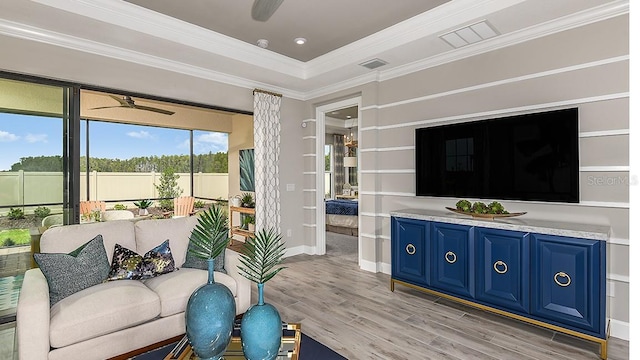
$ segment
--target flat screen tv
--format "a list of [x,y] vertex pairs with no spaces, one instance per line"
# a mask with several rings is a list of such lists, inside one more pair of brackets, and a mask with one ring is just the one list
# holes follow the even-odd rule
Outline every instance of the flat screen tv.
[[579,203],[578,108],[567,109],[416,129],[415,134],[416,196],[424,196],[537,201]]

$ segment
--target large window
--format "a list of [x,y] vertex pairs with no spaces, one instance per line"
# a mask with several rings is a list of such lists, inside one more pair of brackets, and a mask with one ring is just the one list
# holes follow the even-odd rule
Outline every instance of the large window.
[[[193,196],[207,200],[227,198],[228,135],[224,133],[178,129],[100,121],[84,120],[81,123],[81,140],[82,146],[80,162],[81,178],[81,200],[98,200],[107,202],[109,208],[117,204],[129,207],[138,199],[152,199],[157,201],[157,205],[170,205],[170,199],[176,196]],[[161,186],[162,179],[173,179],[174,184],[168,188]]]
[[55,217],[57,223],[62,223],[69,218],[70,191],[69,174],[70,163],[68,157],[69,145],[65,140],[65,134],[71,126],[68,110],[70,106],[70,88],[0,78],[0,279],[0,293],[5,295],[0,297],[0,321],[14,316],[17,297],[11,293],[20,288],[24,272],[31,267],[31,232],[35,232],[45,222]]

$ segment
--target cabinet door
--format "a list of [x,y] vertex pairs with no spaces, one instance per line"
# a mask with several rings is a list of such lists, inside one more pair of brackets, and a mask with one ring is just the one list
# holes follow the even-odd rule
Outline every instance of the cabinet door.
[[469,255],[473,253],[473,237],[472,228],[469,226],[441,223],[432,223],[432,229],[431,233],[432,239],[433,255],[431,259],[433,264],[431,285],[449,293],[456,294],[471,298],[474,296],[474,287],[473,274],[474,258]]
[[482,228],[476,228],[475,239],[476,265],[476,298],[489,304],[525,313],[529,313],[529,233]]
[[532,314],[554,321],[562,325],[572,326],[576,328],[590,330],[603,337],[604,333],[605,271],[605,242],[593,240],[534,234],[532,238],[533,247],[532,267],[533,273],[532,296]]
[[391,236],[392,246],[392,278],[407,281],[414,284],[423,286],[429,284],[430,268],[427,260],[430,252],[430,245],[429,222],[420,220],[408,219],[392,217],[392,232]]

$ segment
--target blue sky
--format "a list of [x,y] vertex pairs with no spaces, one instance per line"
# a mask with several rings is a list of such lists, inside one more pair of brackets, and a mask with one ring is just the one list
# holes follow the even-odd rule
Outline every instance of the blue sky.
[[[138,156],[189,154],[189,131],[154,127],[91,121],[90,125],[90,157],[127,159]],[[0,113],[0,171],[7,170],[23,156],[62,155],[62,120],[58,118],[51,118]],[[228,134],[222,133],[199,131],[194,131],[194,154],[224,152],[228,151]],[[81,126],[82,155],[84,155],[85,143],[85,121]]]

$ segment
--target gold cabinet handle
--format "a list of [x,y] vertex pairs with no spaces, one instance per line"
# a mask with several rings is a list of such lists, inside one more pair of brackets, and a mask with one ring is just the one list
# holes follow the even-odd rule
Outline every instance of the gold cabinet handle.
[[456,254],[450,251],[448,251],[445,255],[445,259],[448,263],[452,264],[456,262],[457,261],[457,257]]
[[411,255],[415,254],[416,250],[415,246],[412,244],[408,244],[405,249],[407,253],[407,254]]
[[[507,264],[500,260],[497,260],[493,265],[494,270],[499,274],[503,274],[507,272],[508,270]],[[499,267],[502,267],[502,270],[499,269]]]
[[[562,287],[566,287],[570,285],[571,281],[571,279],[569,275],[564,272],[559,272],[554,275],[554,280],[556,283],[558,285]],[[565,278],[566,280],[567,281],[563,283],[559,281],[559,278]]]

